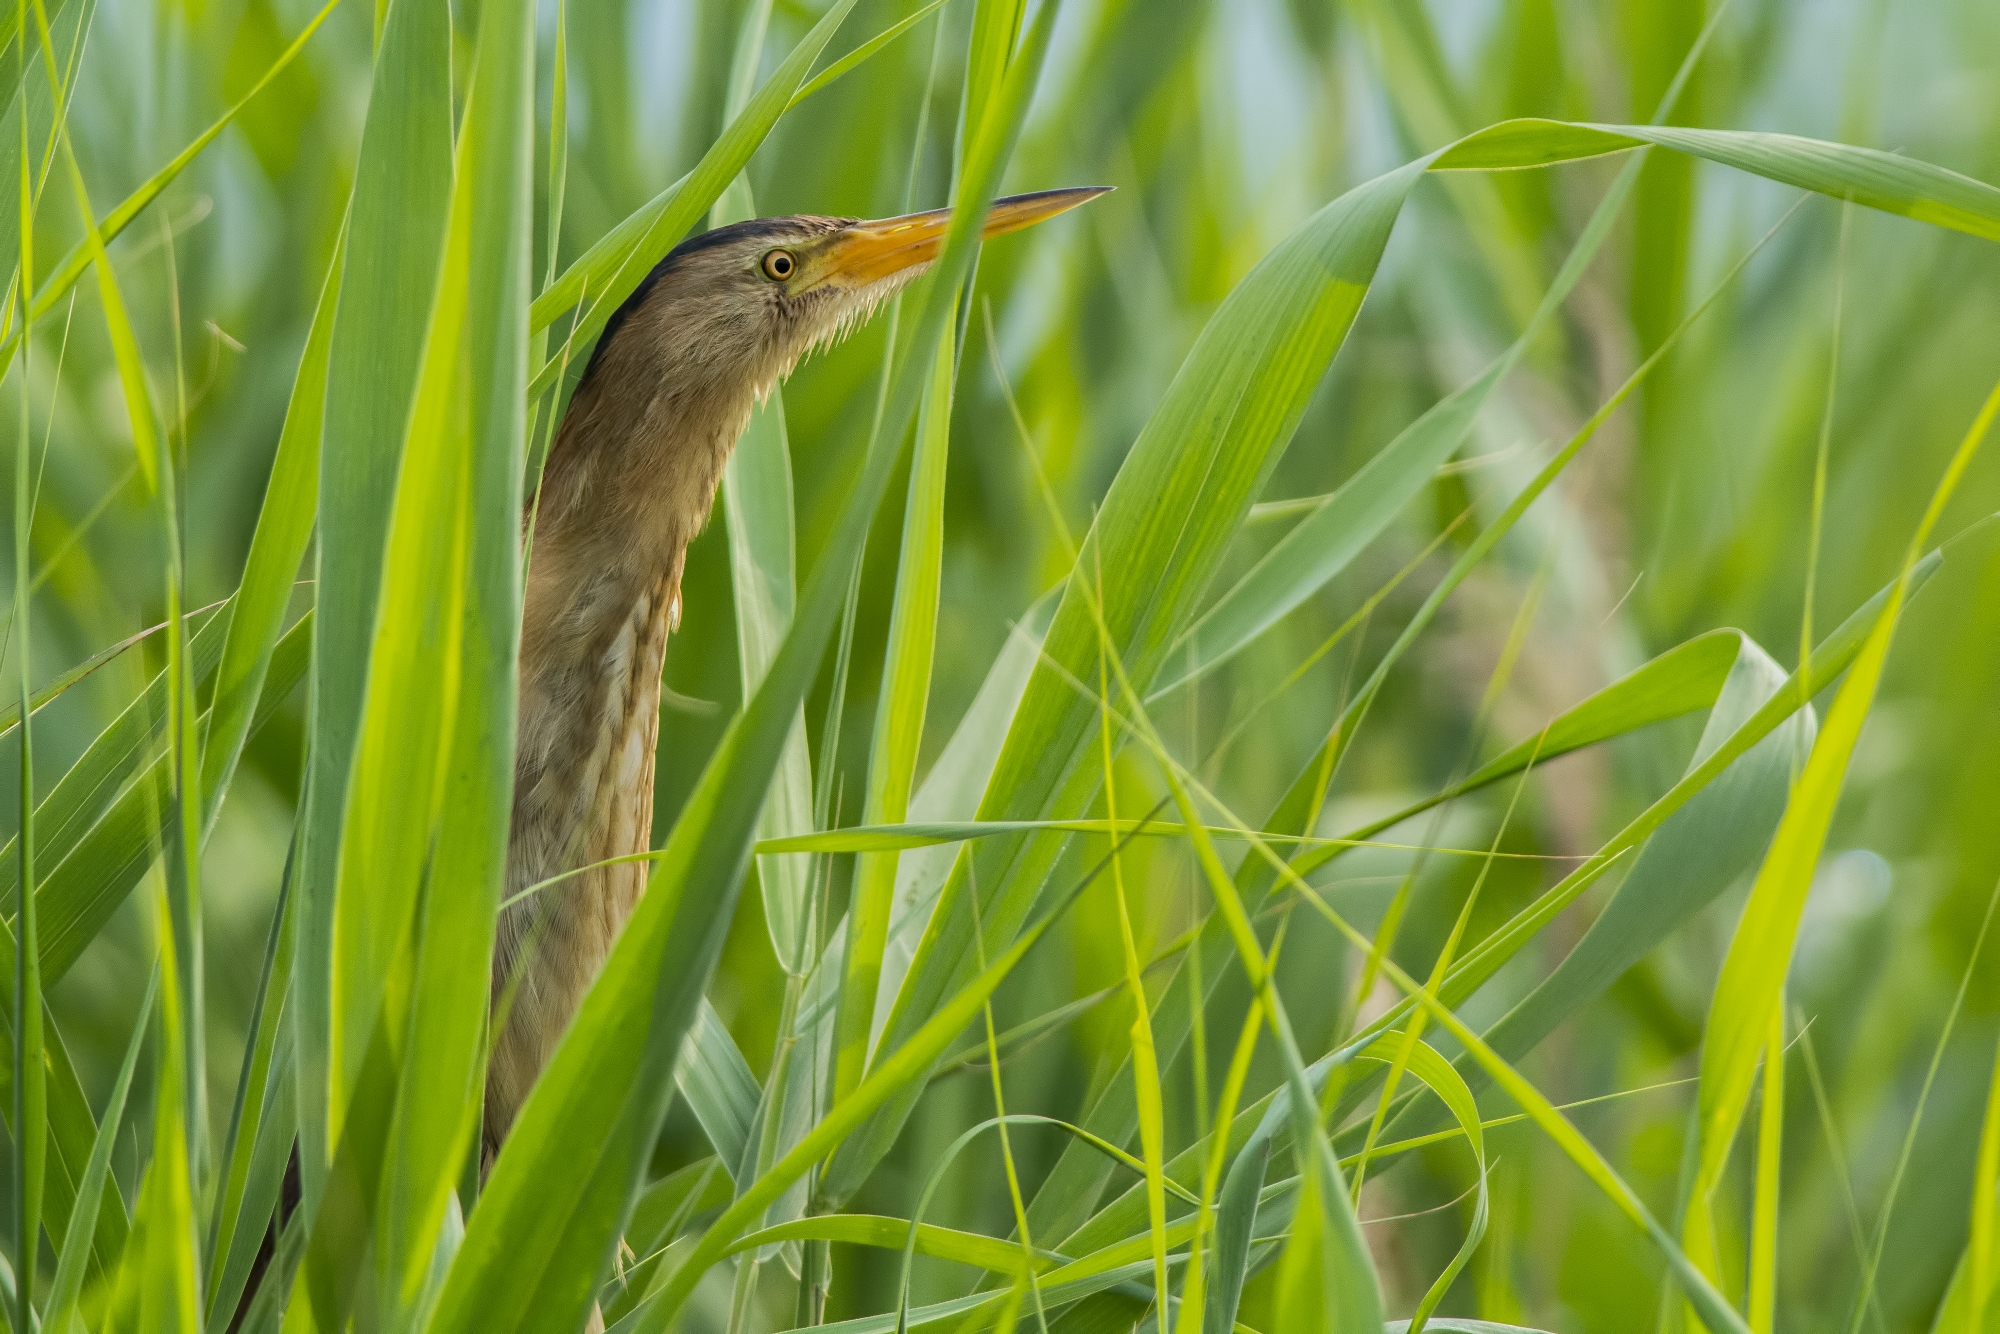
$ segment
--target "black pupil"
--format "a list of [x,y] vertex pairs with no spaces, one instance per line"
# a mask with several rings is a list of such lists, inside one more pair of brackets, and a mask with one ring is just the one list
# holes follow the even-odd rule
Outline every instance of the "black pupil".
[[768,262],[768,269],[773,275],[781,278],[789,275],[792,269],[792,261],[789,255],[780,252],[772,255]]

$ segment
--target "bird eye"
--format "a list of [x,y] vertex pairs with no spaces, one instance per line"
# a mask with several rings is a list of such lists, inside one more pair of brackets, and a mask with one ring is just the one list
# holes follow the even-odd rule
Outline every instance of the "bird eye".
[[761,262],[761,267],[765,276],[774,281],[784,281],[793,275],[796,269],[795,257],[789,251],[782,249],[775,249],[766,253]]

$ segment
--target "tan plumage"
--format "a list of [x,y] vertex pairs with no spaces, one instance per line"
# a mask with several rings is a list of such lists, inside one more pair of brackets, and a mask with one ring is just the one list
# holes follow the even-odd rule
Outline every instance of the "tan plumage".
[[[724,465],[754,406],[809,350],[838,338],[924,269],[939,250],[949,215],[943,210],[880,222],[804,216],[739,223],[692,239],[662,261],[608,323],[560,427],[526,526],[530,547],[521,648],[519,737],[506,893],[510,896],[551,877],[648,847],[662,666],[669,635],[678,624],[681,572],[687,545],[705,524]],[[487,1084],[486,1141],[489,1155],[496,1150],[643,890],[649,867],[635,863],[587,870],[506,909],[500,924],[493,983],[498,1031]],[[984,230],[988,236],[1019,229],[1101,192],[1072,189],[997,201]]]

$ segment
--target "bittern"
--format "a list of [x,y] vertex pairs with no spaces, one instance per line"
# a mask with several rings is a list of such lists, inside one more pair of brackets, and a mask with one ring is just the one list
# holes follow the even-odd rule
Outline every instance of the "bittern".
[[[506,892],[510,897],[553,877],[591,867],[508,908],[500,923],[492,981],[498,1035],[489,1066],[485,1120],[487,1154],[495,1152],[644,889],[647,864],[593,865],[648,848],[662,671],[667,642],[679,623],[685,551],[707,519],[725,463],[757,403],[810,351],[837,340],[928,267],[942,249],[950,209],[876,221],[810,216],[762,219],[720,227],[683,243],[662,260],[610,318],[587,364],[549,454],[536,501],[524,521],[531,533],[520,655],[519,731]],[[1070,209],[1103,191],[1069,188],[996,200],[982,230],[985,238],[1011,232]]]

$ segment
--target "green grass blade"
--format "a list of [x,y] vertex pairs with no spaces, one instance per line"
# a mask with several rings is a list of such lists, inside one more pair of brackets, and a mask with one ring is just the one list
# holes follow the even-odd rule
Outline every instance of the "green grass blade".
[[300,880],[300,933],[295,1016],[302,1190],[307,1217],[314,1215],[334,1145],[328,1124],[338,1082],[329,1048],[334,1021],[331,969],[335,890],[352,760],[358,734],[389,514],[437,272],[452,173],[452,118],[449,13],[436,5],[393,0],[380,28],[372,85],[349,204],[328,365],[319,493],[315,617],[324,630],[315,640],[304,838]]
[[137,1060],[149,1027],[159,977],[156,971],[149,983],[92,1148],[78,1191],[76,1208],[70,1214],[59,1251],[57,1269],[44,1305],[46,1329],[66,1331],[81,1292],[110,1163]]
[[1995,1228],[1996,1212],[2000,1212],[2000,1054],[1997,1054],[1982,1121],[1973,1179],[1968,1247],[1959,1276],[1954,1279],[1945,1307],[1959,1306],[1960,1327],[1940,1324],[1940,1328],[1984,1329],[1993,1311],[1992,1295],[2000,1266],[1996,1266]]
[[1752,1334],[1771,1334],[1775,1327],[1784,1113],[1784,1067],[1786,1043],[1783,1004],[1773,1012],[1762,1078],[1756,1158],[1750,1265],[1746,1310]]
[[[920,410],[901,540],[880,695],[872,738],[864,823],[893,824],[906,819],[930,689],[936,633],[943,547],[943,510],[955,357],[952,334],[948,329],[931,355],[931,372]],[[834,1098],[844,1097],[857,1086],[866,1067],[896,890],[899,860],[895,850],[868,852],[856,859],[844,958],[845,971],[835,1032]]]
[[209,1265],[206,1288],[208,1328],[225,1327],[233,1314],[276,1201],[276,1178],[256,1170],[268,1165],[271,1131],[281,1125],[282,1141],[288,1152],[295,1122],[291,1109],[289,996],[296,931],[290,874],[297,859],[294,845],[275,907],[257,1000],[252,1015],[228,1133],[219,1162],[220,1174],[206,1246]]
[[[22,720],[18,743],[15,926],[19,941],[13,973],[12,1170],[16,1278],[14,1321],[23,1330],[32,1329],[35,1317],[33,1299],[39,1267],[48,1130],[46,1075],[44,1063],[44,1002],[35,896],[35,792],[31,718],[30,551],[33,504],[31,473],[33,437],[29,391],[30,363],[25,355],[17,381],[20,407],[13,482],[13,631],[17,639],[18,709]],[[35,194],[26,114],[18,118],[17,281],[22,327],[27,327],[25,294],[32,279]],[[24,62],[28,48],[27,6],[18,8],[17,40]]]
[[[198,848],[200,835],[199,754],[181,598],[183,588],[174,461],[157,432],[149,390],[136,341],[69,137],[61,134],[62,147],[117,366],[127,416],[141,470],[156,495],[166,541],[167,697],[171,799],[165,824],[168,872],[156,898],[161,956],[161,1055],[156,1074],[155,1155],[149,1176],[154,1217],[146,1248],[144,1302],[153,1329],[198,1329],[199,1283],[195,1254],[194,1181],[206,1136],[203,1052]],[[26,931],[18,945],[24,955],[35,945]],[[44,59],[54,60],[44,32]]]
[[682,1055],[674,1070],[675,1085],[702,1126],[725,1172],[734,1177],[745,1157],[746,1148],[758,1110],[761,1088],[743,1055],[710,1002],[704,996],[687,1036]]
[[[767,1228],[740,1238],[731,1248],[734,1253],[785,1240],[819,1239],[900,1251],[909,1243],[911,1230],[908,1220],[874,1215],[821,1215]],[[1021,1248],[1017,1243],[936,1225],[919,1223],[915,1230],[915,1252],[1009,1274],[1021,1263]]]
[[[318,510],[321,430],[324,415],[328,357],[340,280],[340,249],[337,243],[301,358],[241,583],[233,599],[209,717],[203,733],[203,793],[219,794],[227,789],[249,733]],[[209,801],[210,811],[219,810],[219,801]],[[203,828],[212,830],[212,813]]]

